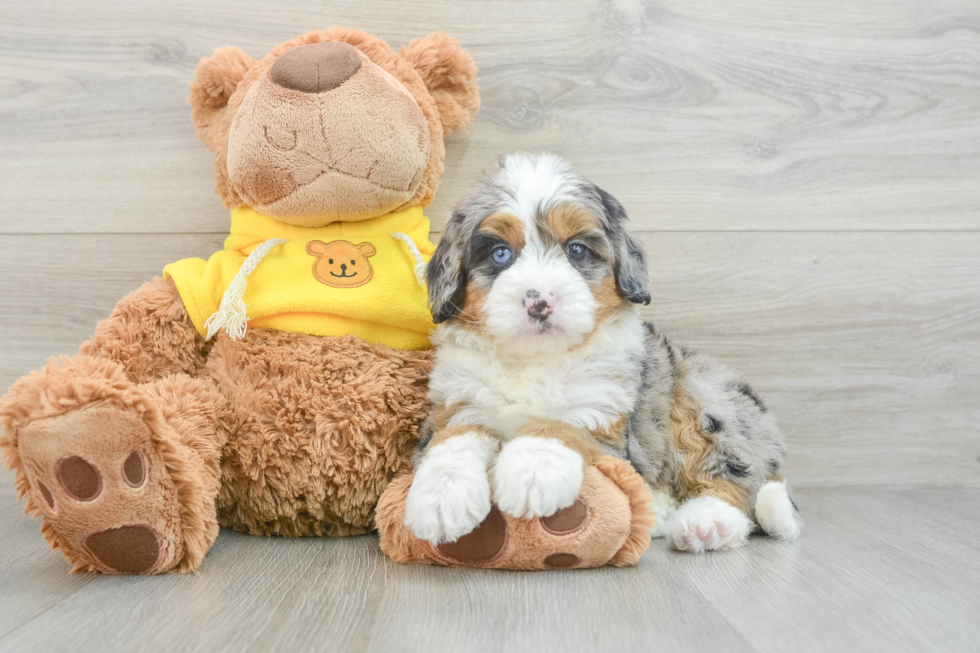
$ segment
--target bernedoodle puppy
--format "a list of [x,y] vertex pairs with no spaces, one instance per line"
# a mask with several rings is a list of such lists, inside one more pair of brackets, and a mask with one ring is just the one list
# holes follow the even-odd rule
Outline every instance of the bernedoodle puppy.
[[436,324],[436,362],[429,381],[432,405],[416,458],[416,474],[407,498],[405,522],[418,537],[437,544],[456,540],[474,529],[490,513],[491,496],[501,510],[516,517],[544,517],[573,504],[580,491],[584,465],[603,452],[629,460],[652,488],[658,524],[654,535],[663,535],[677,549],[699,552],[743,545],[755,525],[776,539],[795,540],[801,532],[795,510],[779,471],[785,451],[782,437],[764,403],[744,380],[715,360],[674,344],[641,317],[637,305],[650,303],[645,253],[639,239],[627,229],[627,215],[617,199],[575,174],[567,162],[553,155],[514,154],[503,159],[499,168],[481,178],[454,210],[428,269],[429,300]]

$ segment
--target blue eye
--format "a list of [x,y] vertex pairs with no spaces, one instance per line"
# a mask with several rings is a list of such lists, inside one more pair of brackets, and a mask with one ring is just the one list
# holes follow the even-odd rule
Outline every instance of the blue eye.
[[493,262],[497,265],[505,265],[510,262],[513,253],[509,247],[501,246],[494,249],[491,255]]
[[566,253],[569,259],[576,261],[583,261],[589,256],[590,250],[585,246],[579,243],[571,243],[566,248]]

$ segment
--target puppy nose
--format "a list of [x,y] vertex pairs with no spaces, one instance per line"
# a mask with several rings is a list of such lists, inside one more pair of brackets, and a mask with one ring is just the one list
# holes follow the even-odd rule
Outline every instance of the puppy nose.
[[285,88],[308,93],[321,93],[333,90],[355,74],[361,67],[362,63],[356,48],[344,42],[323,42],[296,47],[281,55],[271,67],[270,76],[274,83]]
[[537,291],[532,290],[528,291],[524,299],[524,304],[527,309],[528,315],[536,319],[543,320],[552,314],[556,298],[552,293],[540,293]]

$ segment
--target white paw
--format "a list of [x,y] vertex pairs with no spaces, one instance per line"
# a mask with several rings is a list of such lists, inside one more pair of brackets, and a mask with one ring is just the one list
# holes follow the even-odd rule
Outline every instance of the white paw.
[[518,437],[503,446],[493,470],[493,490],[496,503],[503,512],[519,518],[528,518],[548,516],[573,504],[581,491],[584,463],[582,456],[554,438]]
[[472,531],[488,516],[491,506],[487,468],[497,448],[496,440],[475,432],[454,437],[431,448],[418,466],[406,500],[405,523],[418,538],[437,544],[453,542]]
[[701,497],[686,501],[668,520],[664,527],[666,540],[670,546],[682,551],[699,552],[738,547],[746,543],[752,525],[750,520],[742,511],[728,503],[713,497]]
[[801,527],[796,515],[796,511],[788,494],[785,482],[770,481],[763,485],[757,494],[755,504],[755,517],[758,524],[770,537],[787,541],[795,541],[800,536]]

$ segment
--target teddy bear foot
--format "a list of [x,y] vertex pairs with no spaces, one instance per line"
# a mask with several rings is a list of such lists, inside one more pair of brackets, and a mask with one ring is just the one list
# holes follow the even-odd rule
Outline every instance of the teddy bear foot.
[[606,562],[613,552],[596,556],[594,539],[575,537],[576,533],[586,527],[590,517],[590,510],[582,500],[576,500],[574,504],[534,523],[507,515],[494,506],[485,520],[473,531],[454,542],[441,544],[435,547],[437,561],[450,566],[493,566],[502,558],[507,558],[507,567],[522,569],[551,569],[595,566]]
[[649,508],[651,497],[648,487],[628,462],[605,456],[585,468],[580,494],[573,504],[546,517],[522,518],[513,517],[494,505],[482,523],[469,533],[452,542],[435,545],[414,535],[405,522],[405,504],[413,477],[410,473],[393,481],[380,499],[376,516],[381,548],[397,562],[435,564],[447,566],[534,570],[589,568],[608,564],[618,566],[634,564],[650,544],[650,529],[654,524],[654,517]]
[[54,547],[61,549],[74,571],[96,571],[115,574],[150,574],[168,572],[185,556],[178,492],[147,426],[135,412],[106,405],[96,404],[54,417],[37,420],[19,430],[18,451],[27,479],[33,505],[45,520],[42,529]]

